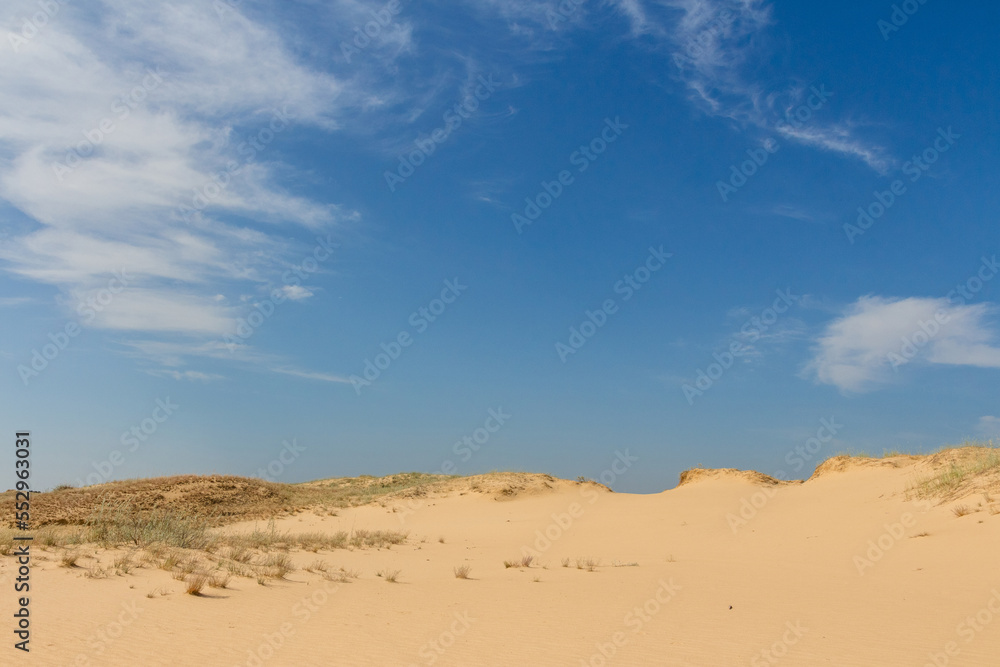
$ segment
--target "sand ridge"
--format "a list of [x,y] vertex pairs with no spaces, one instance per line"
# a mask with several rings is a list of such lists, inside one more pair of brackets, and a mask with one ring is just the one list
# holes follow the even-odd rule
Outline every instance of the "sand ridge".
[[[242,521],[211,529],[221,537],[255,535],[265,547],[244,550],[221,542],[210,551],[173,549],[180,561],[167,568],[142,547],[103,549],[95,545],[35,547],[35,648],[31,664],[54,665],[522,665],[923,665],[946,659],[952,665],[993,665],[1000,652],[1000,577],[994,564],[1000,545],[1000,503],[990,492],[994,468],[950,479],[943,495],[921,497],[927,477],[982,461],[983,451],[956,452],[876,463],[871,460],[838,461],[805,482],[788,483],[754,473],[725,470],[685,473],[683,485],[656,495],[614,493],[600,485],[524,473],[433,480],[431,488],[399,488],[400,479],[362,483],[391,490],[362,505],[295,507],[275,519]],[[184,567],[247,567],[268,560],[272,577],[233,575],[225,588],[205,588],[201,596],[185,595]],[[0,585],[10,585],[13,561],[1,558]],[[63,567],[61,557],[67,549],[81,552],[74,567]],[[137,565],[121,573],[113,565],[129,553]],[[320,537],[343,533],[345,542],[320,543]],[[404,532],[403,542],[380,541],[380,537]],[[455,574],[467,565],[467,579]],[[87,576],[102,568],[106,577]]]

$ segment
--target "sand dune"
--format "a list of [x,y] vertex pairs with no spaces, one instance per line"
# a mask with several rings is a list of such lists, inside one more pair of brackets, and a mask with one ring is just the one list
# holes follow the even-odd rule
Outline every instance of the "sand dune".
[[[688,472],[679,487],[654,495],[615,494],[598,484],[565,481],[542,475],[510,474],[439,480],[335,511],[290,508],[271,525],[259,519],[220,527],[223,536],[259,530],[296,534],[312,532],[407,531],[406,541],[392,546],[288,550],[295,569],[276,580],[233,575],[226,588],[204,588],[201,596],[185,595],[185,584],[153,560],[126,573],[113,573],[113,560],[128,550],[81,546],[76,568],[59,563],[64,548],[35,546],[32,586],[32,651],[26,664],[49,665],[652,665],[915,665],[1000,665],[1000,495],[993,465],[978,466],[983,450],[954,450],[936,456],[829,460],[806,482],[780,482],[755,473],[726,470]],[[188,551],[208,567],[226,559],[227,547],[214,547],[214,554]],[[1,584],[9,591],[17,563],[0,558]],[[941,485],[919,481],[959,469],[965,472]],[[24,659],[6,643],[3,664]],[[3,616],[10,622],[14,601],[5,594]],[[456,578],[454,568],[469,565],[469,579]],[[533,558],[529,566],[504,566],[527,555]],[[96,566],[109,571],[105,578],[86,577]],[[325,560],[327,573],[306,568]],[[136,549],[131,557],[138,563],[148,551]],[[396,583],[385,578],[398,569]]]

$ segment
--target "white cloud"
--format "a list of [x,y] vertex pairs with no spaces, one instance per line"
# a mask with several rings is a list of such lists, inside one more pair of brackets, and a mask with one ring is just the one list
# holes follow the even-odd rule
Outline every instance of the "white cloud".
[[351,383],[350,379],[340,376],[320,372],[304,371],[292,368],[284,367],[272,367],[270,370],[277,373],[307,379],[317,380],[336,383]]
[[[282,131],[297,125],[335,132],[342,116],[371,103],[372,94],[361,90],[355,80],[312,67],[275,30],[222,3],[193,1],[106,0],[81,7],[65,2],[36,36],[12,50],[4,38],[0,79],[0,196],[35,222],[18,233],[5,233],[0,253],[6,271],[59,289],[58,302],[70,317],[78,317],[116,274],[128,276],[125,287],[81,319],[84,326],[151,337],[127,347],[132,353],[176,367],[195,357],[234,358],[218,345],[245,312],[231,306],[225,294],[240,294],[250,282],[257,292],[264,290],[296,256],[287,227],[315,230],[357,217],[333,204],[289,194],[276,183],[295,174],[278,160]],[[19,32],[24,17],[39,11],[34,0],[16,0],[5,6],[0,33]],[[410,44],[404,21],[384,33],[398,51]],[[370,2],[339,2],[344,15],[359,20]],[[308,299],[312,290],[296,286],[285,290],[289,299]],[[206,379],[199,371],[164,371],[168,377]],[[23,303],[24,297],[8,297],[2,305]],[[241,350],[242,361],[254,357],[248,350]],[[182,215],[184,205],[195,213]]]
[[971,366],[1000,369],[1000,347],[996,346],[996,333],[987,320],[998,311],[993,305],[956,305],[943,298],[921,298],[891,299],[866,295],[850,306],[844,314],[829,325],[818,341],[815,355],[805,370],[820,382],[836,386],[842,390],[858,392],[872,389],[891,380],[894,373],[910,363]]
[[[347,82],[299,63],[276,33],[233,10],[220,17],[211,3],[108,0],[83,11],[67,4],[31,41],[0,59],[0,196],[37,221],[38,228],[4,243],[0,255],[14,273],[60,287],[71,298],[100,286],[114,270],[125,268],[134,278],[128,289],[91,326],[116,329],[217,334],[234,315],[222,304],[202,301],[196,293],[208,281],[257,279],[280,266],[274,253],[287,245],[280,238],[214,220],[214,213],[233,213],[269,223],[287,223],[314,228],[329,225],[347,215],[334,206],[289,195],[274,185],[275,165],[266,145],[292,123],[335,129],[339,112],[352,98]],[[192,206],[195,193],[214,195],[201,214],[186,222],[177,216],[180,205]],[[17,31],[19,17],[38,9],[34,2],[16,2],[1,29]],[[238,148],[252,134],[262,147],[250,161]]]
[[[888,168],[889,163],[882,148],[855,137],[850,122],[825,122],[818,117],[822,111],[816,111],[804,126],[796,128],[783,122],[786,114],[805,101],[811,93],[808,87],[798,84],[795,73],[761,74],[767,71],[761,64],[770,58],[767,29],[774,25],[772,5],[765,0],[656,0],[643,5],[640,0],[614,0],[620,10],[631,18],[633,33],[653,35],[667,40],[674,50],[673,59],[680,79],[687,87],[690,99],[707,114],[731,119],[742,124],[757,126],[799,143],[861,160],[880,173]],[[679,19],[671,17],[656,21],[644,7],[665,7],[681,13]]]
[[201,381],[204,382],[224,379],[222,375],[205,373],[197,371],[178,371],[163,369],[151,370],[147,373],[154,376],[171,378],[177,380]]
[[284,285],[281,289],[285,297],[291,300],[303,300],[311,297],[315,294],[309,289],[300,285]]

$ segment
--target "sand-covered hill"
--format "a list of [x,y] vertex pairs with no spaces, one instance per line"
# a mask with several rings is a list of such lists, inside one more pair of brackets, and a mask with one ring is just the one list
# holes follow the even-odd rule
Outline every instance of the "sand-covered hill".
[[[34,542],[32,580],[32,651],[27,662],[6,643],[2,664],[73,665],[647,665],[915,665],[1000,665],[1000,458],[993,448],[960,448],[927,456],[837,457],[824,463],[804,482],[782,482],[757,473],[731,470],[688,470],[675,489],[652,495],[613,493],[601,485],[522,472],[458,478],[415,474],[324,480],[291,486],[227,477],[140,480],[37,495],[38,512],[51,521]],[[18,564],[9,556],[0,559],[0,586],[11,587]],[[0,616],[11,620],[14,602],[4,595]],[[104,499],[105,511],[96,523],[92,510]]]

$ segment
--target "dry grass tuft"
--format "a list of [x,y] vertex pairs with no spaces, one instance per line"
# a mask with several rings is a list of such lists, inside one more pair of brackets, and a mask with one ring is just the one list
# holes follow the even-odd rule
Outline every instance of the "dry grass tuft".
[[397,583],[398,578],[401,571],[397,569],[398,570],[394,570],[384,569],[376,572],[376,576],[384,578],[387,582],[392,583]]
[[576,561],[576,568],[579,569],[585,570],[593,573],[600,564],[599,560],[591,558],[577,558]]
[[357,571],[340,568],[339,570],[331,572],[324,572],[322,576],[326,580],[338,583],[350,583],[350,579],[357,579],[360,575]]
[[205,549],[210,543],[207,533],[208,523],[206,519],[176,511],[172,512],[163,509],[141,510],[129,499],[114,502],[104,499],[87,520],[89,532],[87,539],[108,548],[128,544],[143,546],[158,543],[183,548]]
[[192,574],[187,576],[184,580],[186,583],[185,593],[189,595],[198,596],[202,595],[202,590],[209,580],[207,576],[203,574]]
[[109,576],[108,572],[102,567],[98,565],[94,565],[85,572],[84,576],[91,579],[103,579]]
[[132,560],[130,553],[124,553],[115,558],[112,564],[118,575],[128,575],[135,566]]
[[459,579],[469,579],[469,574],[471,570],[471,566],[467,564],[460,565],[453,568],[454,576]]
[[319,572],[324,573],[328,571],[328,566],[326,562],[322,560],[316,560],[309,565],[305,568],[307,572],[314,573]]
[[286,574],[296,569],[287,553],[274,553],[265,557],[255,564],[258,573],[264,573],[268,576],[275,579],[280,579],[284,578]]
[[933,475],[920,479],[907,489],[907,495],[919,498],[929,498],[933,497],[944,498],[954,497],[964,491],[980,477],[996,478],[994,473],[1000,471],[1000,451],[992,442],[986,443],[965,443],[957,448],[947,448],[934,457],[948,456],[955,458],[944,469]]
[[505,568],[526,568],[530,567],[533,561],[533,556],[529,555],[525,555],[520,558],[513,560],[505,560],[504,563]]
[[60,563],[62,567],[71,568],[77,567],[77,561],[80,557],[79,552],[66,550],[60,555]]
[[963,504],[953,508],[953,514],[957,517],[961,517],[972,513],[976,511]]
[[213,588],[226,589],[231,579],[230,575],[223,573],[215,573],[209,578],[208,585]]

